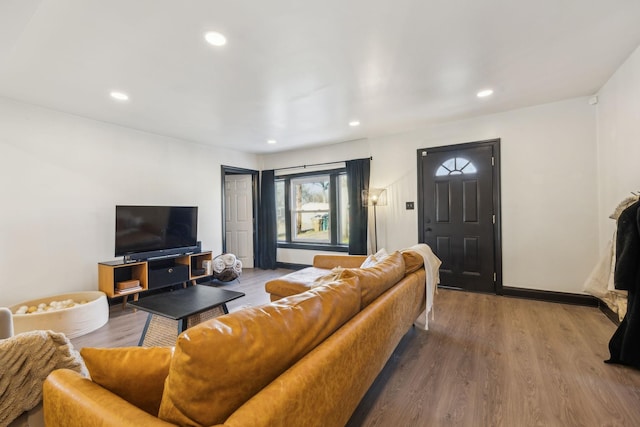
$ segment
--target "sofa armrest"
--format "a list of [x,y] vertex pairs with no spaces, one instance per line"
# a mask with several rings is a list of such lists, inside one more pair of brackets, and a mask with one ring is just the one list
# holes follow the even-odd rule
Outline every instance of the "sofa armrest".
[[313,262],[313,267],[325,269],[331,269],[336,267],[351,268],[356,268],[360,267],[367,257],[363,255],[315,255]]
[[47,378],[43,387],[43,400],[45,424],[49,427],[59,427],[104,426],[170,426],[174,425],[163,421],[149,414],[72,370],[60,369],[51,373]]

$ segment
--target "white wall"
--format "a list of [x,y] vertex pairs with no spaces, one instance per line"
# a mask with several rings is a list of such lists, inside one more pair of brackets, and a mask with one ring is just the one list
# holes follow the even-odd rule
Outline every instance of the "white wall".
[[[332,161],[373,156],[370,186],[387,188],[389,205],[378,209],[379,246],[391,250],[400,249],[417,243],[417,210],[405,210],[405,201],[417,201],[417,149],[499,138],[501,142],[503,269],[504,286],[577,293],[582,293],[582,285],[597,258],[597,234],[595,111],[585,97],[461,121],[430,126],[411,132],[332,146],[316,150],[312,156],[303,151],[263,156],[263,167],[267,169],[323,161]],[[278,258],[294,259],[290,252],[281,255],[279,250]],[[311,260],[312,252],[296,258]]]
[[198,237],[205,249],[221,252],[221,164],[258,170],[257,156],[204,146],[86,119],[0,98],[0,264],[0,305],[12,305],[30,299],[83,290],[97,290],[97,262],[114,258],[115,204],[194,205],[199,207]]
[[[379,209],[379,246],[394,250],[417,243],[417,210],[405,211],[404,202],[417,200],[417,149],[496,138],[502,139],[503,272],[505,286],[581,293],[582,284],[595,262],[598,251],[598,224],[602,230],[612,202],[638,186],[637,171],[639,125],[639,55],[637,51],[602,89],[598,109],[598,151],[603,157],[596,167],[595,109],[581,98],[457,122],[430,126],[401,134],[260,157],[227,150],[212,148],[102,123],[0,98],[0,306],[58,293],[97,289],[97,262],[113,258],[114,206],[118,204],[179,204],[200,206],[199,237],[205,248],[221,252],[220,164],[253,169],[266,169],[373,156],[371,186],[387,188],[389,205]],[[313,252],[278,252],[279,261],[311,264]],[[608,123],[615,123],[616,138],[602,136]],[[605,178],[600,179],[600,205],[596,200],[596,170]]]
[[611,240],[616,223],[608,218],[621,200],[640,190],[640,46],[624,63],[601,89],[598,94],[597,115],[597,132],[599,191],[599,205],[598,214],[600,237],[600,251],[604,250],[607,242]]

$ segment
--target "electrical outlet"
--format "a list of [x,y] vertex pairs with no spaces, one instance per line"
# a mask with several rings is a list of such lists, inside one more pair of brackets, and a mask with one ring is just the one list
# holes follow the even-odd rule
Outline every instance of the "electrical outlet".
[[406,202],[406,210],[413,210],[414,208],[414,202]]

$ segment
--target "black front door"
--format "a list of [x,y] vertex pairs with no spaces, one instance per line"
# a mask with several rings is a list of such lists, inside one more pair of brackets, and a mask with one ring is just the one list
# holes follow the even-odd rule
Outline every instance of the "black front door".
[[494,178],[496,140],[489,143],[475,143],[429,149],[418,150],[419,162],[419,191],[422,196],[420,202],[420,241],[427,243],[441,260],[440,281],[442,286],[451,287],[474,291],[495,293],[497,277],[495,240],[498,234],[494,228],[497,215],[494,200],[499,194],[495,187]]

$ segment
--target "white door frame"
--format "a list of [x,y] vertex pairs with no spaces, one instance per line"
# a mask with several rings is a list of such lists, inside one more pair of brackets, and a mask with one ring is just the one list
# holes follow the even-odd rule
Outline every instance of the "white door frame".
[[258,184],[259,172],[255,170],[246,169],[222,165],[221,168],[221,198],[222,220],[222,251],[227,253],[226,231],[225,180],[226,175],[251,175],[252,179],[253,220],[253,254],[254,266],[256,265],[257,259],[257,250],[258,246],[257,233],[258,205]]

